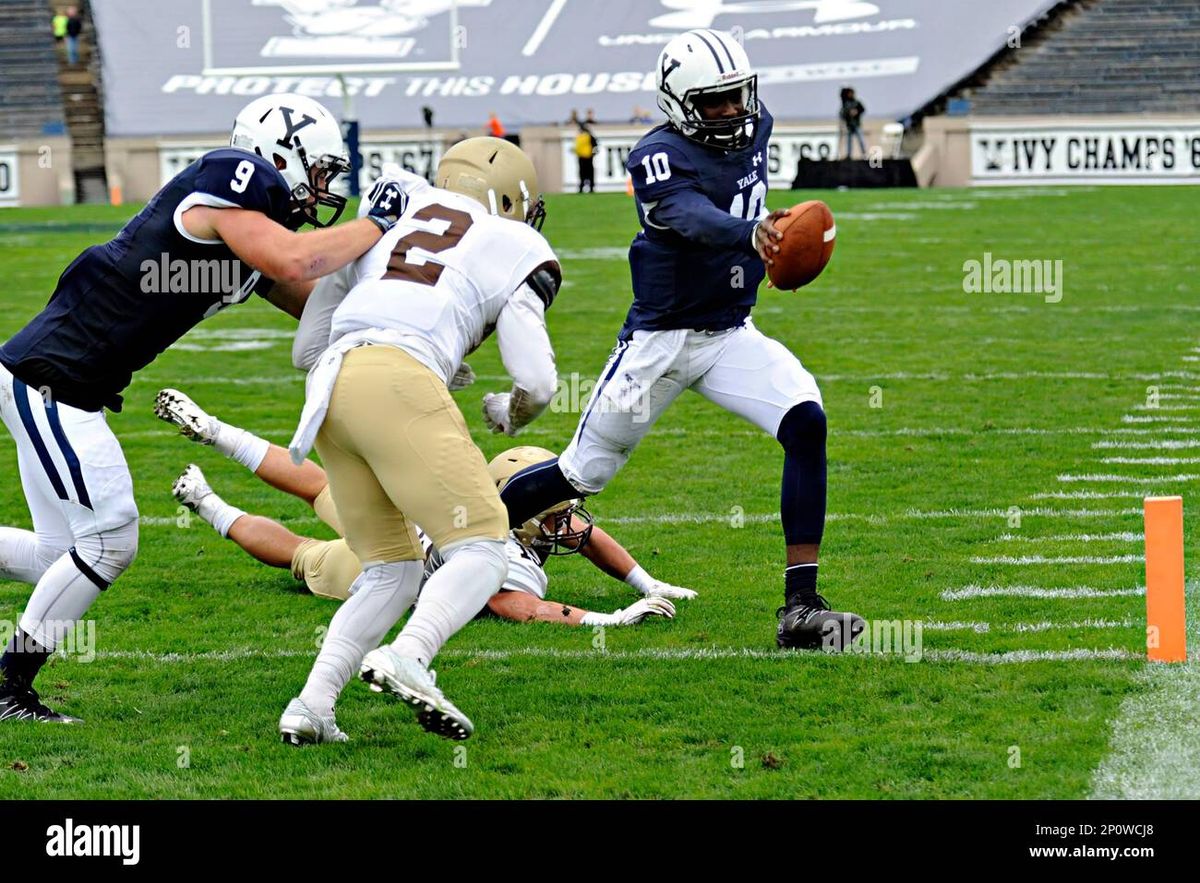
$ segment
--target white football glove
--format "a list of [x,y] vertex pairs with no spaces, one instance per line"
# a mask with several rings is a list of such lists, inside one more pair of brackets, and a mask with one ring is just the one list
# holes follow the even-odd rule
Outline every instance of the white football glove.
[[675,606],[666,598],[644,598],[627,607],[607,614],[590,612],[583,617],[582,624],[586,626],[627,626],[639,624],[648,617],[658,616],[670,619],[675,616]]
[[472,368],[464,361],[459,367],[449,382],[448,388],[451,392],[463,389],[469,386],[475,382],[476,378]]
[[697,597],[697,592],[687,588],[676,586],[654,578],[638,564],[625,578],[625,582],[647,598],[668,598],[680,600],[690,600]]
[[489,429],[496,434],[503,433],[512,437],[517,433],[510,423],[510,393],[487,393],[483,399],[483,414],[485,422]]

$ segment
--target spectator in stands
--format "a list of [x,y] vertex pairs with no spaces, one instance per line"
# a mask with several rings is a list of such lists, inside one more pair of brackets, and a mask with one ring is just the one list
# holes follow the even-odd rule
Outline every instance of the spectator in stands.
[[635,124],[649,124],[653,122],[653,117],[651,113],[648,109],[643,108],[639,105],[635,105],[631,114],[630,123]]
[[865,112],[865,107],[856,97],[854,88],[844,87],[840,91],[841,105],[839,115],[841,131],[845,134],[846,142],[846,158],[850,160],[853,156],[853,144],[856,139],[864,158],[866,158],[867,150],[862,132],[862,118]]
[[488,134],[493,137],[500,138],[504,138],[506,133],[494,110],[489,115],[487,127]]
[[71,6],[67,11],[66,40],[68,64],[75,65],[79,64],[79,41],[83,26],[83,22],[76,7]]
[[581,123],[577,109],[572,109],[570,116],[565,124],[568,126],[576,126],[581,125]]
[[583,193],[585,182],[588,187],[588,192],[594,193],[595,187],[594,157],[597,146],[597,141],[586,123],[580,123],[575,142],[575,151],[578,162],[579,184],[579,193]]
[[63,44],[67,33],[68,17],[65,12],[60,8],[53,17],[52,22],[52,33],[57,44]]
[[594,109],[590,108],[586,111],[585,125],[590,127],[596,125],[598,121],[597,122]]

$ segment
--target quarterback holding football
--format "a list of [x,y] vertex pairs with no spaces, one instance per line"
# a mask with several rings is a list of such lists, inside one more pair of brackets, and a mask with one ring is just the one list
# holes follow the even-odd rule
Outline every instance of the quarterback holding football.
[[606,486],[665,409],[687,388],[775,436],[784,450],[780,512],[787,549],[783,605],[778,612],[776,639],[778,647],[842,649],[864,628],[861,617],[834,611],[817,590],[818,555],[826,513],[826,417],[816,380],[784,345],[760,333],[749,316],[766,270],[778,253],[782,234],[773,224],[788,211],[766,212],[766,161],[773,120],[757,95],[757,78],[741,45],[726,33],[700,28],[673,38],[658,56],[658,104],[669,120],[647,133],[630,153],[626,167],[632,178],[640,228],[629,250],[634,299],[615,347],[569,445],[557,460],[549,460],[516,475],[502,493],[512,524],[519,524],[554,500],[598,493]]

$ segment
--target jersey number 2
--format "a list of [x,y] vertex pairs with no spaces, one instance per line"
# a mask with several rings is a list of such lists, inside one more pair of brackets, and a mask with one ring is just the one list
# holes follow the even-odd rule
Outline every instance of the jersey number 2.
[[424,221],[440,220],[448,223],[446,230],[440,234],[422,230],[416,230],[399,239],[388,262],[383,279],[398,279],[426,285],[436,285],[444,269],[443,265],[430,261],[411,263],[408,259],[409,249],[416,248],[435,254],[451,249],[458,244],[472,225],[473,220],[469,213],[460,211],[438,204],[431,204],[420,209],[412,215],[415,220]]

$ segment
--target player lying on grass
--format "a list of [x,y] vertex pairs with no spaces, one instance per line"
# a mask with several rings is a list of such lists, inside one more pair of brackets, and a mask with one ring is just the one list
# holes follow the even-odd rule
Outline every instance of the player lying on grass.
[[[130,473],[120,444],[105,420],[104,409],[120,411],[123,391],[136,373],[203,319],[256,293],[299,318],[314,280],[345,265],[367,251],[395,224],[399,206],[372,205],[369,217],[330,227],[346,202],[328,189],[335,176],[349,169],[337,121],[318,103],[301,95],[277,94],[252,101],[236,118],[229,147],[210,151],[173,178],[110,242],[88,248],[62,273],[47,306],[0,349],[0,415],[16,443],[20,477],[34,529],[0,528],[0,577],[35,584],[13,637],[0,658],[0,719],[68,723],[78,720],[44,706],[34,688],[34,680],[62,638],[133,561],[137,553],[138,515]],[[328,228],[297,233],[302,224]],[[320,218],[321,206],[333,210],[333,217]]]
[[[675,611],[668,598],[693,598],[696,592],[656,580],[650,576],[616,540],[591,522],[591,518],[576,500],[561,503],[544,518],[532,520],[509,536],[506,547],[510,569],[501,590],[488,601],[487,609],[497,616],[519,622],[541,621],[575,625],[636,625],[651,615],[671,618]],[[299,536],[272,519],[247,513],[226,503],[211,488],[198,466],[190,465],[173,486],[175,498],[261,563],[288,570],[315,595],[344,602],[361,570],[359,561],[343,540],[325,541]],[[183,393],[169,388],[158,393],[155,415],[180,427],[183,436],[210,446],[251,470],[264,483],[305,501],[325,524],[341,536],[341,524],[331,499],[324,470],[310,460],[294,466],[286,450],[210,416]],[[543,569],[548,557],[579,552],[603,572],[630,585],[645,597],[626,608],[609,613],[593,612],[547,599],[547,576]],[[524,447],[503,452],[489,464],[489,471],[499,488],[519,469],[553,455],[544,449]],[[442,561],[420,533],[426,552],[426,579]]]
[[826,418],[816,380],[784,345],[758,332],[750,317],[759,285],[782,237],[773,222],[787,211],[766,212],[767,155],[773,120],[757,97],[757,78],[741,45],[728,34],[701,28],[673,38],[660,54],[657,74],[658,102],[669,121],[646,134],[630,153],[626,166],[632,178],[640,227],[629,251],[634,299],[615,348],[570,444],[560,456],[514,477],[502,495],[511,521],[518,524],[552,500],[600,493],[662,413],[687,388],[776,437],[784,450],[780,514],[786,546],[784,605],[777,611],[776,642],[778,647],[842,649],[864,628],[856,614],[835,612],[817,590],[818,553],[824,530],[827,491]]

